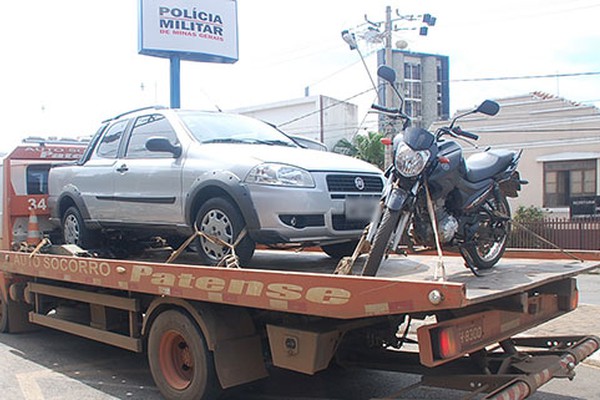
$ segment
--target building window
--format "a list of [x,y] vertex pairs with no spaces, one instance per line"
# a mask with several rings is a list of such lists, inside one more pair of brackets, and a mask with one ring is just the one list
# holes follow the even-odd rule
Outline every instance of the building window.
[[544,163],[544,207],[568,207],[573,198],[585,196],[592,196],[596,195],[596,183],[597,179],[596,160],[576,160],[572,161],[566,161],[548,162]]
[[422,97],[422,91],[421,82],[419,81],[410,81],[405,83],[405,88],[406,86],[405,92],[406,98],[421,99]]
[[404,66],[404,79],[407,80],[421,80],[421,65],[419,64],[405,63]]

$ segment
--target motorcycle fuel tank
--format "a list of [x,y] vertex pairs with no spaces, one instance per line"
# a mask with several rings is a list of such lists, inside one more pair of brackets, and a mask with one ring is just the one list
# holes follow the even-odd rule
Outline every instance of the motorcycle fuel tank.
[[462,154],[462,149],[460,145],[452,141],[438,142],[438,147],[437,160],[434,164],[433,170],[428,180],[433,199],[435,199],[446,196],[450,191],[454,189],[459,178],[461,169],[464,168],[464,160]]

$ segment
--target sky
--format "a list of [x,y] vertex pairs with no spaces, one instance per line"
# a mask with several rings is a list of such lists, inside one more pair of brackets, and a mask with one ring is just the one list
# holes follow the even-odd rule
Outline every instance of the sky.
[[[341,37],[341,30],[356,28],[365,22],[365,15],[372,21],[383,21],[387,4],[400,15],[432,14],[438,20],[427,36],[421,37],[408,29],[394,33],[394,41],[405,40],[411,51],[447,55],[450,60],[450,112],[476,105],[486,98],[501,98],[541,91],[573,101],[600,106],[600,33],[596,21],[600,20],[600,0],[507,0],[500,2],[456,0],[364,0],[238,0],[239,61],[235,65],[181,61],[181,107],[190,109],[227,110],[303,97],[307,86],[311,95],[321,94],[342,100],[349,99],[359,105],[360,121],[374,98],[373,92],[353,97],[370,88],[370,81],[356,51],[351,51]],[[93,134],[102,120],[131,109],[154,104],[169,105],[169,60],[138,54],[138,0],[105,0],[96,2],[77,0],[29,0],[4,2],[0,30],[0,46],[3,55],[0,70],[0,111],[3,118],[0,151],[6,151],[28,136],[80,137]],[[361,41],[360,45],[372,74],[376,69],[376,47]],[[522,79],[497,79],[516,76]]]

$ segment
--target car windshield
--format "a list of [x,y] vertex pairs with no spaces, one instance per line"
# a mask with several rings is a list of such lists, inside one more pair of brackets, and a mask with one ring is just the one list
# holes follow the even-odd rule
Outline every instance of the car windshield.
[[275,128],[265,123],[258,120],[240,115],[231,114],[211,113],[187,111],[179,111],[178,114],[185,125],[198,142],[205,144],[208,143],[236,143],[259,144],[276,145],[294,147],[298,147],[293,141]]

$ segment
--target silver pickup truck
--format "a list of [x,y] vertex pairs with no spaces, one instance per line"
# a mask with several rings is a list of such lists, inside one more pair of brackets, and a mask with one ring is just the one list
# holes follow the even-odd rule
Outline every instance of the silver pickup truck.
[[[179,110],[154,107],[122,114],[103,123],[78,162],[52,168],[49,175],[49,204],[52,222],[61,228],[65,242],[91,248],[112,243],[124,248],[158,235],[176,247],[196,229],[231,244],[245,228],[246,234],[235,250],[242,264],[249,262],[257,243],[269,245],[281,244],[318,245],[332,257],[350,255],[383,189],[383,174],[376,167],[356,159],[331,153],[306,149],[272,126],[251,118],[227,113]],[[215,264],[230,250],[201,236],[196,246],[203,263]],[[96,243],[99,236],[104,243]]]

